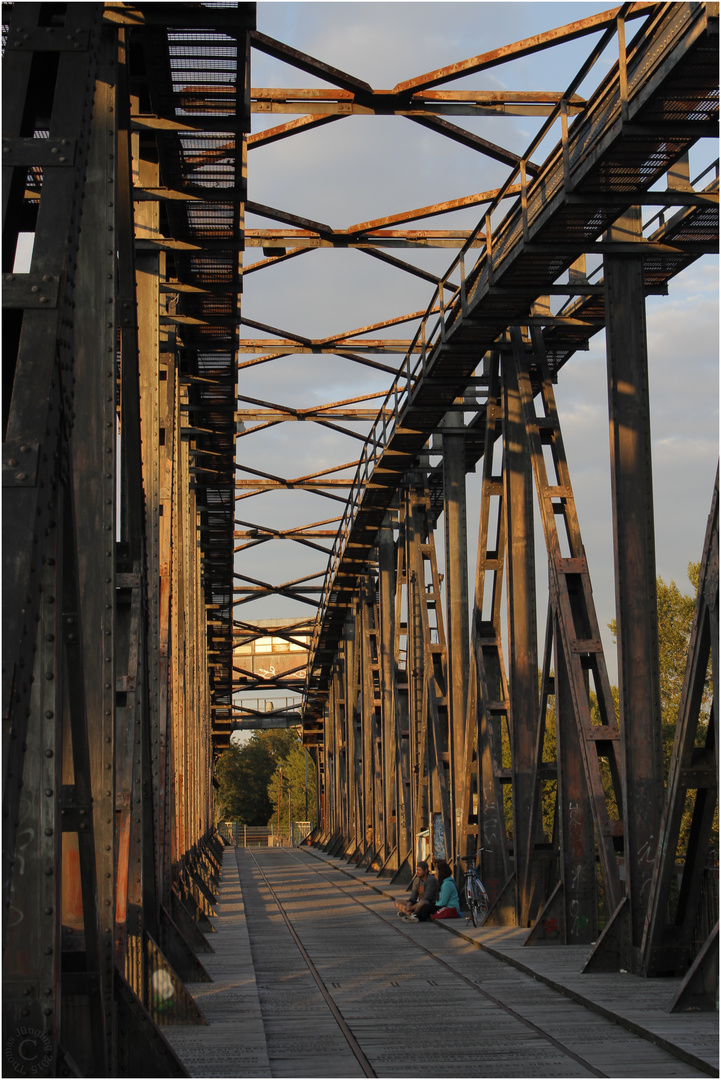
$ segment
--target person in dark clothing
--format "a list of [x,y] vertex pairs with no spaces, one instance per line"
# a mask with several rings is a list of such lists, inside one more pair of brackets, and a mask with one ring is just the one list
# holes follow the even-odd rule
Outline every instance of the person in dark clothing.
[[416,873],[408,900],[396,900],[395,905],[401,918],[414,922],[427,920],[435,909],[435,904],[438,894],[438,882],[435,876],[429,873],[428,864],[425,860],[418,860],[416,867]]

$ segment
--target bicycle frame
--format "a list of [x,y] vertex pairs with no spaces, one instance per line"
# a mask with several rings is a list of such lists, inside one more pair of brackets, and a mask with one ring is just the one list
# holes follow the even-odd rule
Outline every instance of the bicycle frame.
[[461,866],[464,877],[464,893],[468,909],[467,922],[469,918],[474,926],[482,925],[488,913],[490,904],[487,892],[475,866],[475,859],[483,849],[479,849],[475,856],[457,856],[457,863],[470,863],[468,870]]

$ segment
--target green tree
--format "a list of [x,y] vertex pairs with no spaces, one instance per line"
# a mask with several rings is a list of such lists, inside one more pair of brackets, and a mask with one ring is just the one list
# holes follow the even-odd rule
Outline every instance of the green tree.
[[[300,743],[296,743],[291,748],[283,760],[278,763],[268,785],[268,799],[273,804],[272,818],[274,825],[278,820],[278,806],[280,800],[280,830],[287,833],[290,813],[290,821],[309,821],[314,824],[317,820],[315,766],[310,756]],[[306,808],[306,767],[307,769],[307,811]],[[282,784],[280,774],[282,769]]]
[[[547,842],[551,842],[553,838],[557,796],[557,780],[549,780],[541,783],[541,797],[542,829]],[[543,762],[555,762],[557,758],[557,727],[556,712],[553,698],[548,698],[546,710],[544,738],[542,758]]]
[[[693,588],[693,594],[683,594],[673,579],[668,584],[659,576],[657,580],[657,592],[662,740],[665,780],[668,776],[680,708],[701,563],[690,562],[687,571],[689,581]],[[709,657],[700,717],[696,735],[696,746],[705,746],[713,694],[711,661]],[[688,798],[683,816],[678,847],[678,858],[684,858],[689,839],[692,811],[691,802]],[[711,844],[718,850],[718,808],[715,814]],[[608,624],[616,638],[616,620]]]
[[[700,569],[700,563],[689,563],[688,576],[694,591],[693,595],[683,594],[673,580],[667,584],[661,577],[657,577],[657,595],[663,754],[666,779],[669,770],[683,686]],[[553,834],[556,813],[557,785],[555,780],[544,780],[541,787],[542,830],[549,842]],[[555,762],[557,757],[557,720],[554,698],[551,694],[547,703],[543,757],[544,762]],[[698,746],[705,746],[712,699],[711,665],[710,659],[696,742]],[[619,817],[608,762],[601,760],[601,775],[609,813],[612,818]],[[503,787],[506,833],[511,839],[513,826],[510,784]],[[685,811],[679,843],[679,856],[686,852],[691,820],[690,804]],[[592,723],[599,723],[601,719],[597,696],[594,691],[589,689],[589,703]],[[503,732],[501,740],[502,765],[505,769],[511,765],[511,753],[507,733]],[[610,686],[617,721],[619,716],[619,694],[617,686]],[[718,810],[710,844],[718,849]],[[616,620],[607,624],[616,638]]]
[[221,755],[216,767],[216,774],[219,784],[215,802],[217,820],[231,820],[252,826],[263,826],[267,824],[274,808],[268,797],[268,784],[278,761],[284,757],[297,742],[297,734],[291,729],[273,729],[255,732],[243,746],[233,745]]
[[[673,579],[667,584],[660,575],[657,579],[657,593],[661,711],[664,766],[664,774],[667,779],[679,711],[695,605],[695,600],[701,563],[690,562],[687,571],[689,581],[693,588],[693,594],[683,594]],[[701,723],[699,727],[699,739],[705,739],[705,728],[708,722],[712,694],[710,660],[701,710]],[[616,640],[616,620],[608,624]]]
[[[546,779],[541,782],[541,802],[542,830],[547,841],[551,842],[554,832],[557,796],[557,780]],[[554,698],[552,694],[547,701],[542,759],[543,763],[551,764],[557,762],[557,718]],[[615,800],[610,771],[602,761],[601,772],[610,814],[615,814]],[[600,722],[599,709],[595,692],[589,690],[589,700],[592,722]],[[617,708],[617,689],[612,686],[612,695]]]

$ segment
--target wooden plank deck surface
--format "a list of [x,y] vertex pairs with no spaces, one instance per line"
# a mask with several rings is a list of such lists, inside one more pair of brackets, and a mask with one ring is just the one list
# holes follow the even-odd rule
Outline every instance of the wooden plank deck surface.
[[[702,1014],[673,1016],[662,1010],[673,988],[653,989],[660,982],[621,975],[581,976],[574,949],[521,948],[518,931],[466,929],[465,919],[446,924],[412,924],[396,919],[387,884],[341,861],[304,849],[225,849],[213,955],[202,958],[214,982],[189,987],[209,1023],[207,1027],[165,1029],[191,1076],[282,1077],[411,1077],[420,1072],[453,1077],[690,1077],[715,1074],[719,1017]],[[304,957],[303,950],[359,1047],[359,1055],[354,1054]],[[683,1050],[685,1061],[652,1041],[656,1027]],[[644,1037],[610,1017],[628,1011],[627,1022],[645,1032]],[[300,942],[295,941],[283,911]]]
[[195,1077],[272,1077],[267,1055],[265,1033],[259,1003],[236,862],[233,849],[225,849],[217,907],[218,916],[213,920],[216,932],[209,937],[214,953],[202,953],[200,960],[213,981],[187,985],[207,1021],[207,1025],[163,1028],[163,1032],[190,1074]]

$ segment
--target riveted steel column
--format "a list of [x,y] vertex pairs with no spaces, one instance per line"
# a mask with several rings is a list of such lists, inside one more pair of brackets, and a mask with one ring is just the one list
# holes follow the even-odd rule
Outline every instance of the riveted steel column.
[[160,900],[169,908],[171,902],[172,828],[173,785],[171,766],[172,718],[170,714],[170,683],[173,646],[171,633],[172,617],[172,561],[173,557],[172,536],[173,486],[175,444],[180,435],[176,410],[176,373],[174,364],[166,362],[163,368],[165,379],[161,382],[160,441],[160,480],[159,569],[160,611],[159,659],[158,794],[159,804],[157,814],[159,844],[158,851],[158,869],[161,883]]
[[425,643],[422,612],[424,585],[418,573],[416,549],[423,539],[419,525],[413,486],[419,480],[416,473],[409,475],[403,491],[405,572],[406,576],[407,663],[410,764],[409,774],[411,795],[411,837],[414,855],[419,833],[427,826],[432,796],[428,767],[427,696],[424,674],[425,660]]
[[598,907],[596,897],[596,862],[593,820],[587,792],[583,761],[569,677],[558,619],[554,620],[555,687],[558,774],[558,813],[560,878],[563,885],[563,906],[564,914],[563,943],[571,945],[588,944],[596,940],[598,927]]
[[351,823],[351,805],[352,783],[351,775],[352,763],[350,755],[350,729],[347,702],[345,697],[346,689],[344,651],[342,643],[336,657],[336,670],[332,684],[335,688],[335,707],[339,710],[342,745],[342,755],[341,816],[343,833],[349,843],[352,834]]
[[342,792],[344,784],[344,778],[342,774],[341,748],[342,740],[340,712],[338,706],[337,694],[333,692],[333,688],[338,684],[334,678],[329,696],[329,701],[331,740],[328,746],[328,759],[332,761],[333,777],[332,787],[328,788],[329,794],[332,794],[331,817],[331,826],[333,831],[341,832],[343,828],[342,801]]
[[[504,508],[504,484],[501,462],[494,462],[496,444],[501,447],[504,406],[499,353],[493,353],[483,364],[489,378],[489,394],[487,403],[476,571],[472,641],[475,675],[477,804],[475,843],[467,845],[464,853],[473,854],[477,848],[484,848],[481,858],[482,873],[491,901],[495,904],[509,879],[511,871],[504,813],[502,783],[502,744],[510,726],[508,691],[502,643],[502,599],[506,546],[507,515]],[[504,919],[509,906],[503,899]]]
[[[86,677],[84,685],[87,713],[96,855],[95,872],[101,939],[101,983],[105,1015],[105,1038],[112,1063],[116,1061],[117,1037],[114,1003],[115,862],[114,855],[115,799],[115,642],[116,414],[115,385],[116,378],[117,180],[117,42],[114,30],[102,30],[85,198],[81,227],[76,288],[75,356],[76,360],[76,419],[72,441],[79,579],[79,607]],[[70,832],[64,852],[64,873],[68,879],[64,899],[64,921],[72,922],[73,837]],[[83,1022],[80,1013],[72,1013],[82,1040]]]
[[[121,297],[121,320],[124,325],[130,314],[136,318],[135,305],[137,297],[137,343],[139,372],[142,469],[142,486],[145,521],[141,536],[128,536],[134,560],[142,549],[139,540],[144,537],[146,584],[145,588],[147,661],[144,665],[146,680],[144,691],[148,696],[143,706],[143,753],[151,755],[148,763],[150,788],[145,794],[158,811],[150,823],[150,853],[161,850],[162,819],[160,809],[159,747],[160,743],[160,630],[161,606],[159,538],[160,534],[160,282],[164,274],[165,255],[158,252],[135,252],[135,273],[128,276],[128,292]],[[143,201],[135,209],[136,238],[157,235],[159,215],[157,202]],[[133,174],[139,186],[153,186],[159,182],[158,164],[140,157],[137,136],[133,135]],[[200,816],[201,784],[195,784],[192,789],[195,805],[191,808],[196,826]],[[203,774],[204,747],[198,746],[192,760],[200,778]],[[152,872],[157,886],[159,867],[148,862],[146,876]],[[128,233],[132,238],[132,217],[128,218]],[[148,890],[152,882],[144,879],[144,891]],[[199,723],[204,713],[196,713]],[[138,107],[133,98],[133,112]],[[205,625],[199,631],[205,635]]]
[[362,760],[362,841],[364,849],[375,844],[375,809],[375,786],[373,772],[373,688],[371,665],[370,619],[372,607],[372,586],[366,575],[360,582],[360,593],[358,623],[359,629],[358,658],[360,666],[359,686],[360,694],[361,744]]
[[[87,5],[71,4],[63,11],[67,32],[49,42],[39,22],[41,4],[11,9],[3,67],[3,137],[4,289],[4,306],[10,307],[3,327],[8,343],[2,360],[13,390],[5,398],[6,426],[3,451],[3,752],[5,767],[3,790],[3,884],[7,900],[12,884],[12,865],[23,772],[23,746],[26,742],[35,659],[36,623],[41,616],[42,552],[55,515],[54,490],[58,483],[58,455],[72,427],[75,377],[72,337],[76,259],[94,91],[99,11]],[[17,235],[23,227],[36,233],[29,274],[13,274]],[[42,168],[42,182],[33,214],[24,197],[29,168]],[[49,139],[32,139],[33,131],[49,124]],[[60,641],[56,638],[56,670],[60,662]],[[4,927],[9,905],[3,904]]]
[[381,708],[384,812],[386,855],[395,849],[395,855],[390,867],[394,869],[398,868],[398,812],[396,790],[396,750],[397,740],[396,731],[397,721],[394,652],[395,610],[395,548],[391,513],[387,513],[379,534],[379,611],[378,644],[380,656]]
[[465,435],[463,414],[453,412],[444,417],[442,438],[443,454],[446,591],[446,621],[448,637],[448,679],[450,781],[451,842],[452,850],[456,850],[460,824],[465,760],[465,728],[467,704],[469,657],[469,617],[465,461]]
[[355,642],[355,620],[349,613],[345,623],[341,648],[344,656],[343,675],[343,691],[345,702],[347,749],[348,807],[348,832],[354,848],[359,842],[359,786],[358,782],[360,749],[356,721]]
[[509,638],[509,692],[513,797],[513,846],[515,854],[517,915],[520,920],[521,898],[519,892],[521,885],[520,869],[528,847],[528,834],[533,808],[536,729],[538,701],[538,669],[536,615],[533,501],[531,462],[515,365],[507,362],[504,366],[504,501],[507,518],[507,587]]
[[340,832],[345,833],[346,825],[344,809],[344,797],[347,790],[346,778],[344,774],[343,732],[344,726],[341,687],[341,666],[337,655],[332,668],[333,673],[330,685],[328,698],[330,715],[333,719],[333,738],[335,767],[335,781],[333,795],[334,808],[333,809],[335,826]]
[[55,678],[57,642],[61,640],[58,568],[57,526],[49,530],[41,581],[43,594],[37,626],[36,676],[31,689],[26,742],[11,747],[12,759],[6,759],[6,769],[16,767],[21,761],[23,782],[16,819],[17,827],[11,891],[6,898],[7,938],[3,954],[3,1015],[5,1056],[16,1073],[24,1065],[18,1053],[24,1029],[32,1028],[37,1034],[30,1049],[37,1076],[57,1075],[57,1056],[60,1039],[61,1011],[61,967],[62,875],[57,871],[61,864],[62,834],[60,814],[62,705],[62,678]]
[[[623,770],[626,888],[631,907],[631,944],[640,947],[659,831],[663,789],[656,582],[649,400],[643,262],[641,255],[607,255],[605,262],[605,290],[608,381],[620,712]],[[634,240],[641,236],[640,210],[634,209],[614,225],[608,237],[613,240]]]
[[406,560],[404,501],[396,495],[395,500],[398,510],[399,533],[395,556],[394,638],[393,664],[395,676],[396,725],[396,762],[399,857],[401,864],[412,850],[412,828],[414,803],[411,789],[412,761],[411,722],[409,715],[410,691],[408,617],[408,586]]

